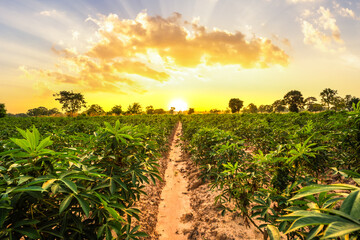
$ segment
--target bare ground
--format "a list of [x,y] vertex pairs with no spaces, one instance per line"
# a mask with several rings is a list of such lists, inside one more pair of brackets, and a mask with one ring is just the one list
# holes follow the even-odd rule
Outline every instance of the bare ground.
[[241,217],[235,214],[228,213],[223,217],[214,202],[217,192],[211,191],[207,183],[199,180],[200,173],[198,169],[190,159],[189,156],[183,153],[180,146],[181,122],[177,127],[175,134],[171,142],[171,148],[167,156],[160,160],[160,171],[165,182],[155,185],[147,185],[145,191],[149,194],[140,200],[138,207],[142,212],[140,224],[145,232],[150,236],[145,239],[203,239],[213,240],[249,239],[247,240],[263,239],[262,235],[254,228],[248,228]]

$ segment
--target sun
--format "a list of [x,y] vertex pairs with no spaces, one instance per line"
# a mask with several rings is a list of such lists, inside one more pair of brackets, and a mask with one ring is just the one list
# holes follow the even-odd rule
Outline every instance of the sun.
[[169,109],[171,109],[171,107],[175,107],[175,111],[187,111],[188,109],[188,105],[184,100],[180,99],[173,99],[175,100],[171,100],[171,102],[169,104]]

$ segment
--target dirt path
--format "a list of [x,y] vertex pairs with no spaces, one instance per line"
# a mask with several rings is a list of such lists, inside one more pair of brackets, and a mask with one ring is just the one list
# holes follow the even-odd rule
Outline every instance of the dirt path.
[[190,225],[183,222],[181,218],[185,215],[191,212],[190,199],[187,189],[188,183],[184,175],[186,165],[182,158],[181,146],[179,146],[182,127],[180,122],[177,128],[171,147],[169,155],[169,159],[165,173],[165,180],[166,184],[161,195],[161,202],[159,206],[158,219],[156,230],[160,235],[159,239],[173,239],[175,240],[186,239],[186,237],[183,233]]
[[210,190],[209,183],[200,180],[200,171],[188,154],[184,153],[179,145],[182,127],[180,122],[176,129],[175,134],[170,137],[170,150],[163,158],[159,159],[160,169],[160,174],[164,181],[156,184],[148,184],[144,190],[148,193],[137,203],[141,213],[140,222],[136,223],[142,226],[142,231],[145,231],[149,236],[143,239],[159,240],[179,240],[183,239],[194,240],[233,240],[237,239],[248,240],[263,239],[261,234],[255,228],[249,228],[242,218],[236,213],[228,213],[222,217],[218,208],[214,203],[215,198],[220,192]]

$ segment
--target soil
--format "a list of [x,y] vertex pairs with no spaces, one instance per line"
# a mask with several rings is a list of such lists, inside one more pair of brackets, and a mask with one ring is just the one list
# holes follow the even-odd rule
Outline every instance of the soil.
[[194,165],[189,156],[181,150],[181,123],[179,123],[174,136],[171,142],[171,147],[168,155],[160,160],[160,170],[164,181],[159,184],[146,186],[145,190],[148,195],[141,199],[138,206],[142,213],[140,217],[141,221],[139,223],[142,227],[141,229],[149,235],[146,239],[157,239],[161,240],[170,239],[206,239],[210,240],[215,239],[223,240],[242,239],[254,240],[264,238],[256,228],[248,227],[242,218],[235,213],[228,213],[223,216],[215,204],[215,198],[218,194],[218,192],[210,190],[209,183],[203,181],[199,179],[200,173],[199,169]]

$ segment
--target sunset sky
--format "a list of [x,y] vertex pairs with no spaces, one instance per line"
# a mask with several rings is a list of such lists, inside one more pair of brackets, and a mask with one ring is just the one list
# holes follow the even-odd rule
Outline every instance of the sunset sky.
[[115,105],[122,105],[123,109],[133,102],[139,102],[144,108],[149,105],[168,110],[169,102],[180,99],[196,110],[226,109],[230,98],[240,98],[246,107],[249,103],[262,104],[271,104],[291,90],[300,90],[305,97],[314,96],[320,99],[319,94],[324,88],[336,89],[341,97],[349,94],[360,97],[360,0],[151,0],[15,0],[0,0],[0,103],[4,103],[9,113],[20,113],[39,106],[62,108],[54,99],[53,94],[62,90],[70,90],[83,93],[88,104],[100,104],[107,112]]

